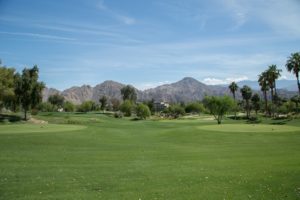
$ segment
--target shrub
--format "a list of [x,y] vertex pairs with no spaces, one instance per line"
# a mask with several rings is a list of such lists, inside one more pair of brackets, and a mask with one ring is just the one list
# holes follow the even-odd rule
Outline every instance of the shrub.
[[151,113],[149,107],[147,105],[143,104],[139,104],[136,109],[136,113],[138,118],[141,119],[147,119],[145,118],[150,117]]
[[38,113],[38,109],[32,109],[31,111],[31,115],[37,115]]
[[63,107],[65,112],[74,112],[75,108],[75,105],[71,102],[69,101],[67,101],[65,102]]
[[122,118],[123,117],[123,113],[119,111],[118,111],[114,113],[114,117],[117,118]]
[[121,112],[123,112],[125,116],[129,117],[130,116],[131,116],[133,108],[133,105],[131,101],[130,100],[126,100],[121,104],[120,108]]
[[52,105],[52,104],[48,102],[44,102],[40,104],[39,105],[37,108],[39,110],[43,112],[53,112],[55,108],[56,110],[57,108],[57,107]]
[[185,110],[186,113],[199,113],[204,112],[205,109],[202,103],[194,102],[192,103],[188,103],[190,104],[186,105]]
[[92,111],[96,109],[96,106],[94,102],[92,101],[87,101],[83,102],[78,108],[78,111],[81,112],[87,112]]
[[165,113],[169,116],[174,117],[172,118],[177,118],[185,114],[185,112],[184,108],[179,105],[171,105],[171,106],[167,108],[164,112]]

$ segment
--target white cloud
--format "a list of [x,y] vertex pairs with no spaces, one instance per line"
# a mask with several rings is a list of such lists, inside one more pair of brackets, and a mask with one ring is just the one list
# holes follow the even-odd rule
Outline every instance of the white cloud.
[[233,28],[232,26],[232,30],[233,30],[237,29],[246,23],[248,19],[248,11],[246,7],[242,5],[239,1],[235,0],[226,0],[222,1],[225,3],[226,8],[228,8],[230,12],[230,13],[235,21],[235,24]]
[[120,13],[115,11],[111,9],[105,5],[104,0],[99,1],[96,5],[96,7],[100,10],[105,12],[112,17],[123,23],[127,25],[132,25],[136,23],[136,20],[133,18],[126,15],[120,14]]
[[168,84],[171,82],[169,81],[160,81],[158,82],[150,82],[135,84],[136,87],[140,90],[144,90],[154,88],[158,86],[165,85],[163,84]]
[[261,23],[268,26],[277,32],[282,33],[288,33],[296,36],[300,34],[300,26],[298,26],[300,19],[300,12],[299,14],[300,5],[299,0],[288,0],[284,1],[274,0],[263,0],[265,1],[257,0],[223,0],[224,6],[228,9],[230,14],[235,21],[236,25],[232,29],[238,28],[244,24],[249,21],[253,21]]
[[34,33],[22,32],[10,32],[0,31],[0,34],[12,35],[27,36],[32,37],[45,39],[60,40],[64,40],[73,41],[77,39],[67,37],[63,37],[55,35],[43,34]]
[[240,77],[236,77],[232,78],[232,77],[224,79],[211,78],[207,78],[203,79],[203,81],[202,82],[208,85],[217,85],[230,84],[232,82],[239,82],[244,80],[248,80],[248,77],[246,76],[242,76]]
[[126,16],[120,15],[116,15],[117,18],[121,21],[127,25],[132,25],[136,23],[136,20],[134,18]]

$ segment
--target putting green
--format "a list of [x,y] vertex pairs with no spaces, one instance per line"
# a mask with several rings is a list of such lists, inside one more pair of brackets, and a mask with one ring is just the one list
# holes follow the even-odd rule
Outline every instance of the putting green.
[[0,125],[0,134],[5,134],[24,133],[35,133],[54,132],[62,132],[80,130],[86,128],[85,126],[77,125],[70,125],[50,124],[42,124],[44,125],[38,124],[15,124],[13,125]]
[[300,128],[298,127],[283,125],[276,125],[256,124],[223,124],[219,125],[215,124],[216,125],[210,125],[200,126],[197,128],[204,130],[212,131],[229,132],[287,132],[300,131]]

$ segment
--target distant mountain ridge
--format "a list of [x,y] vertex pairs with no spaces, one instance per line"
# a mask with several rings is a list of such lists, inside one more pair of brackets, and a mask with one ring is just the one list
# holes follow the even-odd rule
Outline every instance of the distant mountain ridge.
[[[205,95],[214,95],[218,96],[225,95],[231,95],[228,86],[222,85],[207,85],[193,78],[189,77],[186,77],[181,80],[177,82],[169,84],[165,84],[160,86],[142,91],[135,88],[137,93],[137,97],[138,101],[144,101],[153,99],[156,101],[162,101],[175,103],[184,102],[189,102],[201,100],[203,99]],[[79,104],[85,101],[90,100],[95,102],[99,102],[100,97],[104,96],[104,95],[111,99],[113,98],[121,100],[122,98],[121,93],[121,89],[126,85],[121,83],[110,80],[104,82],[93,87],[88,85],[84,85],[79,87],[77,86],[72,87],[63,91],[59,91],[55,89],[51,88],[46,88],[43,92],[43,101],[46,101],[50,95],[58,93],[64,96],[65,100],[73,102],[75,104]],[[296,93],[285,90],[279,90],[279,93],[284,96],[289,97]],[[240,87],[247,82],[243,81],[238,83]],[[255,88],[252,86],[254,90],[259,90],[259,88]],[[238,91],[237,96],[240,99],[240,95]]]
[[[291,91],[298,91],[296,80],[287,80],[283,79],[281,80],[277,80],[276,82],[276,86],[279,90],[280,89]],[[247,85],[253,89],[256,90],[260,90],[260,87],[257,81],[251,80],[245,80],[243,81],[237,82],[237,84],[239,87],[243,87],[243,85]],[[220,85],[226,87],[229,85]]]

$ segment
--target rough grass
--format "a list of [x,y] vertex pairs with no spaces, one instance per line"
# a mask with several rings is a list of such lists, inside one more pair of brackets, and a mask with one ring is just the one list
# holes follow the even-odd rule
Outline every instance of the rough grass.
[[[47,113],[36,117],[49,122],[49,130],[56,130],[47,132],[35,125],[22,124],[16,125],[0,125],[0,140],[0,199],[134,199],[265,199],[300,199],[300,131],[284,132],[279,131],[273,132],[236,132],[236,126],[248,127],[244,121],[224,121],[227,128],[235,131],[225,132],[201,129],[201,126],[215,126],[215,122],[198,119],[189,120],[147,121],[132,121],[128,119],[117,119],[104,115],[95,113],[83,114],[51,114]],[[73,127],[79,125],[64,124],[71,120],[81,122],[87,128],[70,130],[68,126]],[[298,120],[287,121],[285,125],[297,127],[300,125]],[[270,124],[274,121],[268,121],[261,124]],[[63,125],[50,125],[57,122]],[[277,129],[280,125],[274,125]]]

